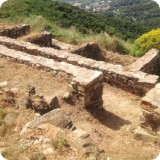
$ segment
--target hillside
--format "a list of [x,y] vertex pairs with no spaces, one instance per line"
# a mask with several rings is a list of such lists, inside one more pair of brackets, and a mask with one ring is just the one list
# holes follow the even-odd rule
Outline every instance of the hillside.
[[156,2],[149,0],[112,0],[110,4],[110,9],[105,13],[107,17],[118,17],[122,19],[123,20],[131,20],[129,21],[136,23],[134,24],[139,24],[142,26],[146,26],[146,27],[148,31],[155,28],[159,28],[160,26],[160,10],[158,5]]
[[[107,19],[112,20],[115,25],[119,24],[120,24],[120,28],[119,25],[117,27],[117,29],[121,31],[125,29],[127,35],[128,33],[128,27],[134,29],[131,31],[133,31],[135,35],[139,35],[140,31],[142,33],[148,32],[150,30],[155,29],[160,27],[160,10],[157,3],[153,1],[149,0],[110,0],[112,1],[104,0],[105,1],[97,0],[96,1],[90,0],[80,0],[76,1],[72,0],[56,0],[58,1],[62,1],[79,7],[90,12],[95,12],[99,14],[100,15],[104,15]],[[130,24],[133,24],[134,22],[134,27],[132,28]],[[122,24],[125,23],[125,28]],[[122,28],[121,29],[121,24],[124,27]],[[139,28],[139,30],[138,30],[134,28]]]
[[13,22],[24,22],[27,18],[33,19],[34,16],[41,16],[47,21],[48,25],[45,26],[45,29],[52,31],[54,30],[53,25],[57,25],[61,27],[66,28],[74,27],[79,31],[84,34],[88,34],[93,32],[95,33],[99,33],[104,31],[111,35],[117,36],[121,38],[126,40],[130,39],[132,40],[138,37],[143,33],[145,32],[145,28],[143,26],[137,25],[134,24],[129,21],[122,21],[121,19],[113,18],[102,16],[101,15],[93,14],[87,12],[78,8],[65,3],[54,2],[51,0],[45,0],[47,1],[39,0],[9,0],[3,4],[0,13],[0,19],[4,21],[5,20]]

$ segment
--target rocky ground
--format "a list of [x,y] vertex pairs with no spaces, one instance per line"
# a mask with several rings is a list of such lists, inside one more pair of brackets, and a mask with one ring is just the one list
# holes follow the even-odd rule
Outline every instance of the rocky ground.
[[[0,150],[3,156],[9,160],[18,160],[22,159],[27,160],[75,160],[83,160],[87,159],[92,160],[110,160],[150,160],[156,157],[159,152],[159,141],[154,139],[145,139],[145,141],[134,139],[134,130],[138,128],[141,111],[139,106],[140,102],[140,98],[109,85],[105,84],[103,97],[104,103],[104,110],[99,110],[92,108],[88,109],[82,108],[78,102],[73,100],[69,101],[63,100],[68,97],[67,92],[70,79],[67,75],[48,72],[42,70],[38,70],[24,65],[2,59],[0,59],[0,82],[8,82],[6,83],[1,83],[1,92],[0,96],[1,100],[0,113]],[[35,88],[36,95],[29,96],[33,106],[37,106],[39,103],[39,99],[44,102],[48,102],[46,106],[51,106],[47,100],[47,97],[52,97],[57,96],[60,108],[54,110],[42,115],[42,116],[34,111],[34,107],[26,109],[22,103],[20,106],[14,105],[13,96],[9,94],[11,98],[7,102],[3,93],[3,88],[12,89],[16,96],[14,99],[18,99],[23,93],[26,93],[26,89],[29,86],[34,86]],[[49,117],[51,119],[45,119]]]

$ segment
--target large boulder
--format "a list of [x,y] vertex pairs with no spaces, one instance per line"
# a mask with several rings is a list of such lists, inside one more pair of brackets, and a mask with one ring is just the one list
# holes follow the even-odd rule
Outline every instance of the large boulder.
[[47,113],[42,116],[37,118],[32,121],[31,121],[25,125],[21,132],[21,135],[25,134],[28,130],[33,129],[42,124],[44,124],[48,123],[60,128],[68,128],[72,127],[72,122],[70,118],[66,113],[67,112],[65,112],[59,108],[57,109],[55,109]]

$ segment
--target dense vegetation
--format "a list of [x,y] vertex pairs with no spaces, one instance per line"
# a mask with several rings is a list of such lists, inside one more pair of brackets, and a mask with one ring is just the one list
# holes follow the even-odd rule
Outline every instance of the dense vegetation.
[[[139,2],[139,0],[131,1],[133,0],[118,0],[120,1],[113,0],[111,4],[113,5],[107,13],[108,17],[97,14],[92,14],[71,5],[50,0],[9,0],[3,4],[0,13],[0,22],[29,23],[34,31],[38,31],[47,30],[51,32],[54,37],[65,42],[74,44],[92,41],[99,42],[97,43],[108,50],[110,50],[124,54],[131,53],[131,44],[123,41],[120,38],[132,41],[140,36],[153,27],[154,28],[159,26],[160,20],[155,23],[155,19],[160,19],[156,16],[159,14],[159,10],[150,16],[147,11],[144,15],[141,10],[143,7],[136,10],[137,14],[132,9],[134,4]],[[134,55],[138,56],[142,55],[149,49],[153,46],[145,45],[146,48],[141,49],[141,42],[138,38],[134,45]],[[143,19],[141,22],[139,17],[144,18],[148,17],[150,21],[145,22]],[[119,11],[114,13],[116,14],[112,14],[113,9]],[[152,23],[152,25],[146,25],[142,22],[148,23]],[[152,1],[153,9],[149,10],[155,10],[154,3]],[[146,2],[144,6],[147,7],[147,0],[143,0]],[[121,9],[117,10],[120,6]],[[129,12],[129,8],[131,11],[133,12]],[[120,17],[117,15],[123,15]],[[118,39],[115,36],[119,37]]]
[[111,0],[110,7],[110,9],[104,14],[108,17],[112,17],[116,18],[117,17],[121,19],[123,21],[127,20],[135,24],[136,25],[138,24],[144,28],[144,32],[147,32],[153,29],[159,28],[160,26],[160,11],[159,7],[157,3],[151,0]]
[[55,1],[49,0],[9,0],[3,4],[1,9],[0,12],[0,19],[7,19],[13,21],[20,20],[21,18],[22,22],[25,17],[30,17],[34,15],[40,15],[48,21],[52,25],[46,25],[46,29],[51,31],[53,30],[52,23],[56,24],[61,27],[66,28],[73,27],[73,26],[79,31],[84,34],[95,33],[99,33],[105,31],[110,35],[114,35],[126,40],[130,39],[132,40],[144,33],[143,27],[134,24],[129,21],[122,21],[121,19],[113,18],[108,18],[98,15],[92,14],[72,6],[65,3],[53,2]]
[[160,51],[160,29],[156,29],[158,30],[153,30],[145,34],[144,34],[135,41],[134,46],[134,55],[139,56],[141,56],[149,50],[153,48],[159,49]]

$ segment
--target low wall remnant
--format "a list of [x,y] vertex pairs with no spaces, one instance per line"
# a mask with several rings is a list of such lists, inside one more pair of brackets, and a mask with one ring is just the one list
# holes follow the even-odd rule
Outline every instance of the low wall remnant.
[[52,37],[51,33],[45,31],[41,33],[28,35],[24,37],[23,38],[22,40],[35,44],[39,45],[40,46],[48,47],[52,47]]
[[17,38],[25,35],[29,33],[30,31],[30,25],[24,24],[22,25],[20,25],[8,28],[5,29],[0,31],[0,36],[4,36],[16,39]]
[[147,96],[143,97],[141,103],[141,107],[143,115],[141,125],[143,127],[149,127],[153,130],[151,131],[157,131],[159,129],[160,125],[160,83],[159,83],[155,86],[156,87],[152,89],[145,95]]
[[106,82],[109,83],[129,92],[142,96],[144,95],[152,88],[157,84],[159,80],[159,76],[155,75],[151,75],[143,72],[141,71],[127,71],[120,65],[115,65],[101,61],[98,61],[73,54],[70,53],[62,50],[57,50],[53,48],[40,47],[36,45],[22,41],[9,38],[5,37],[0,37],[0,44],[16,50],[28,53],[32,55],[41,56],[60,62],[65,62],[71,64],[75,66],[79,66],[85,68],[93,70],[97,70],[103,72],[105,79]]
[[156,49],[152,49],[148,51],[144,56],[140,58],[135,62],[129,66],[129,70],[132,71],[140,71],[150,74],[154,74],[159,75],[160,71],[160,52]]
[[77,66],[64,62],[59,62],[55,61],[52,59],[45,58],[40,56],[31,55],[23,52],[14,50],[12,49],[8,49],[7,47],[0,45],[0,57],[2,57],[11,60],[21,63],[48,71],[52,71],[63,72],[71,76],[72,80],[71,86],[72,86],[75,91],[76,95],[81,101],[83,106],[86,107],[102,107],[103,103],[102,97],[103,91],[103,73],[99,71],[89,70],[85,68]]

